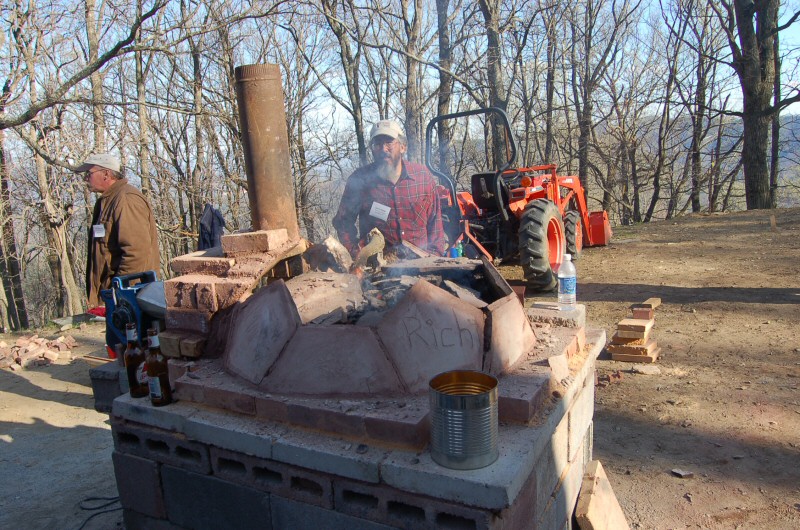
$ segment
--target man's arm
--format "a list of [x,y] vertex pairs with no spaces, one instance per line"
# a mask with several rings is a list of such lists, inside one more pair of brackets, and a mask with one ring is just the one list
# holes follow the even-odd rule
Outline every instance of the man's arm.
[[348,179],[337,212],[332,221],[333,225],[337,232],[338,239],[349,252],[354,257],[359,248],[358,241],[358,233],[356,223],[361,204],[361,198],[362,184],[357,175],[353,174]]
[[121,205],[116,221],[115,219],[118,244],[121,255],[118,270],[113,271],[116,276],[144,272],[148,262],[148,257],[152,243],[149,230],[149,220],[152,213],[148,205],[143,197],[135,194],[127,194]]

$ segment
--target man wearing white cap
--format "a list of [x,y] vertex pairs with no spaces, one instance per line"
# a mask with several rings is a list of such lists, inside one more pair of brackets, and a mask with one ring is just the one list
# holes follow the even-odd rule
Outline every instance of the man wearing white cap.
[[338,211],[332,221],[340,241],[355,257],[371,230],[377,227],[384,236],[387,251],[405,241],[439,255],[444,253],[446,242],[442,224],[440,205],[436,191],[436,181],[425,166],[403,160],[407,147],[404,131],[396,121],[381,120],[372,127],[370,141],[374,162],[357,170],[348,178]]
[[92,154],[74,172],[83,174],[88,190],[101,194],[95,204],[89,232],[86,274],[86,285],[89,309],[101,305],[99,294],[101,290],[110,288],[112,277],[154,270],[158,273],[160,260],[156,225],[152,209],[142,193],[123,178],[119,159],[109,154]]

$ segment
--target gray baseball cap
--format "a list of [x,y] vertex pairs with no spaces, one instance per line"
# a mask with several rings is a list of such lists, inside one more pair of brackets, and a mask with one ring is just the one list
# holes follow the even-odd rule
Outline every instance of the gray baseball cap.
[[374,124],[371,130],[370,141],[376,137],[382,135],[390,137],[394,139],[405,137],[403,129],[398,122],[391,120],[381,120]]
[[118,173],[121,165],[119,159],[112,155],[107,153],[93,153],[78,167],[75,170],[76,173],[81,173],[87,171],[92,167],[96,166],[111,170]]

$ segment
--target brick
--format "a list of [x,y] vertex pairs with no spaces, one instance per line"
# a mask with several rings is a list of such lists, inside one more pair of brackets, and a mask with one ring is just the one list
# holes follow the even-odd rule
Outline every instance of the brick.
[[551,396],[555,384],[551,377],[551,372],[548,366],[531,365],[524,371],[515,371],[511,374],[505,374],[501,377],[498,387],[498,411],[501,422],[520,423],[526,423],[532,420],[535,414],[540,411],[543,405]]
[[158,464],[146,459],[113,451],[112,457],[120,500],[123,507],[151,517],[162,519],[166,517],[166,512],[160,480]]
[[163,466],[161,472],[165,503],[169,520],[178,525],[196,529],[239,528],[250,528],[257,524],[259,528],[269,529],[274,527],[270,523],[271,519],[269,494],[250,488],[224,481],[214,477],[206,476],[169,466]]
[[288,233],[285,228],[270,230],[260,230],[256,231],[223,235],[221,238],[222,249],[226,256],[235,256],[240,254],[255,253],[261,253],[273,251],[285,245],[289,240]]
[[289,418],[287,399],[266,394],[255,395],[256,418],[282,422],[288,422]]
[[159,429],[154,429],[112,418],[112,432],[115,444],[115,448],[118,452],[130,454],[154,461],[177,466],[197,472],[206,474],[210,473],[210,465],[207,446],[188,440],[183,434],[169,433]]
[[654,318],[654,310],[650,308],[638,307],[633,307],[631,311],[632,311],[632,318],[635,319],[650,320]]
[[220,478],[301,502],[329,509],[333,509],[333,484],[331,475],[310,472],[297,467],[262,458],[258,458],[233,451],[212,447],[210,453],[214,475]]
[[210,332],[210,326],[211,314],[204,312],[171,308],[168,308],[166,312],[165,324],[167,329],[171,331],[178,330],[185,330],[206,335]]
[[202,274],[222,276],[235,264],[235,259],[226,257],[223,254],[221,246],[192,253],[174,258],[170,263],[170,267],[176,275],[195,274]]
[[204,387],[204,404],[233,412],[251,415],[255,415],[255,398],[253,393],[243,393],[240,388],[224,384],[216,385],[209,384]]
[[180,358],[180,340],[186,334],[180,331],[172,331],[166,330],[159,333],[159,341],[162,353],[167,357],[176,358]]
[[611,353],[631,355],[647,355],[653,352],[657,347],[657,342],[653,339],[649,339],[645,344],[641,345],[634,344],[630,345],[622,344],[610,344],[605,347]]
[[291,423],[303,427],[324,431],[355,438],[364,438],[366,431],[363,418],[359,415],[352,415],[322,407],[309,406],[308,404],[298,404],[289,402],[287,406],[287,413]]
[[629,331],[648,332],[652,328],[654,324],[654,320],[623,319],[618,323],[617,328],[620,331]]
[[657,360],[661,350],[661,348],[657,348],[650,353],[645,355],[632,355],[620,354],[612,353],[612,360],[616,361],[638,363],[653,363]]
[[186,336],[180,340],[180,353],[182,357],[194,358],[198,358],[204,355],[205,352],[206,338],[201,336],[192,335],[190,336]]

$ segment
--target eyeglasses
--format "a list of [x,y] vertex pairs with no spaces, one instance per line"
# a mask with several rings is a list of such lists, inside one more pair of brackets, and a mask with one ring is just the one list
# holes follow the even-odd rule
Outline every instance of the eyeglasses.
[[106,171],[106,169],[101,168],[99,169],[89,170],[83,173],[83,178],[86,179],[90,178],[92,174],[102,171]]
[[376,138],[371,141],[371,147],[376,148],[384,149],[388,146],[391,150],[397,143],[399,143],[397,139],[384,139]]

